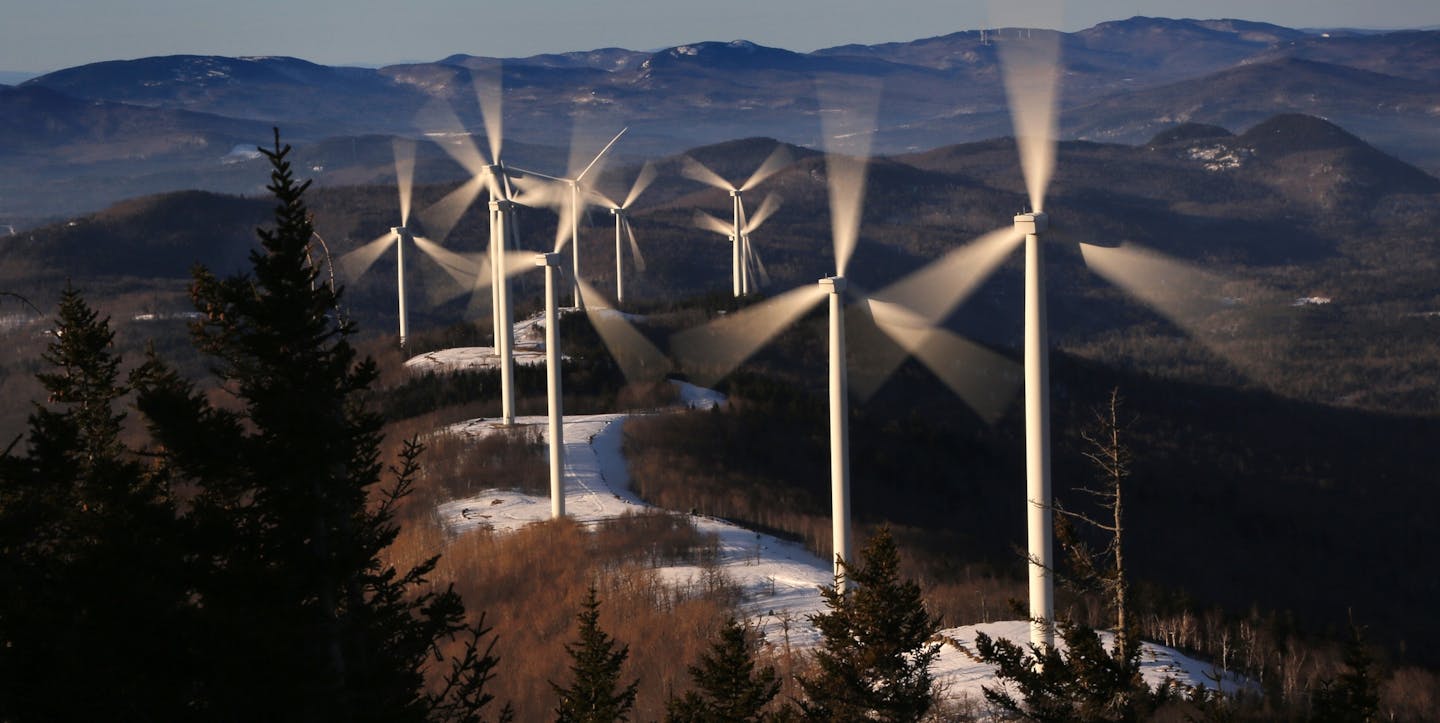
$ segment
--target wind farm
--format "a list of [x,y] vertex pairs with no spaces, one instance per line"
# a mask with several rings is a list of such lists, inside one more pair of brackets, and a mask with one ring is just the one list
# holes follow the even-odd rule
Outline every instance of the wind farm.
[[[494,684],[522,719],[548,719],[567,679],[565,634],[598,622],[631,646],[638,718],[676,716],[681,697],[707,690],[684,674],[728,618],[740,622],[744,654],[778,676],[764,710],[844,719],[826,666],[867,659],[835,646],[867,636],[851,612],[903,608],[923,636],[896,656],[926,671],[927,709],[937,719],[980,720],[1080,702],[1025,678],[1052,670],[1073,678],[1086,645],[1119,667],[1137,718],[1203,710],[1323,715],[1363,649],[1385,661],[1376,710],[1405,719],[1405,686],[1425,686],[1440,638],[1419,615],[1434,598],[1400,550],[1431,550],[1423,531],[1433,447],[1430,270],[1440,262],[1422,229],[1440,218],[1440,181],[1372,118],[1346,128],[1316,115],[1174,114],[1171,95],[1218,107],[1280,56],[1292,76],[1364,56],[1369,87],[1416,98],[1424,71],[1369,50],[1398,40],[1215,22],[1134,20],[1087,32],[1061,32],[1055,19],[1018,17],[921,43],[785,54],[741,41],[517,59],[463,56],[386,71],[407,94],[405,127],[283,146],[226,161],[225,173],[270,167],[280,232],[263,231],[265,199],[194,191],[147,197],[0,238],[22,308],[0,326],[35,368],[69,359],[55,350],[83,314],[47,321],[35,313],[62,275],[91,290],[120,332],[110,349],[144,362],[111,401],[136,395],[123,452],[154,466],[158,505],[189,498],[246,514],[289,493],[246,494],[201,458],[230,446],[198,444],[194,431],[260,446],[295,412],[270,412],[301,392],[269,392],[288,361],[313,389],[340,379],[348,405],[308,426],[360,425],[326,439],[377,445],[326,468],[395,481],[394,493],[364,487],[378,570],[416,587],[456,583],[478,632],[486,609],[501,636]],[[1135,64],[1180,62],[1135,39],[1147,34],[1196,52],[1164,73],[1146,65],[1117,88],[1101,46]],[[51,431],[16,412],[5,490],[48,448],[19,442]],[[1141,141],[1118,141],[1130,92],[1173,120]],[[694,111],[688,143],[665,103],[683,84],[730,115]],[[277,281],[285,238],[323,236],[333,273],[306,248],[291,280]],[[351,528],[332,520],[295,537],[300,549],[321,549]],[[289,457],[253,453],[229,464],[242,473]],[[1415,502],[1396,514],[1377,500],[1397,495]],[[988,129],[977,140],[953,132],[962,122]],[[51,389],[37,409],[70,403]],[[16,400],[29,389],[5,366]],[[783,85],[783,103],[757,89]],[[279,352],[263,345],[295,331]]]

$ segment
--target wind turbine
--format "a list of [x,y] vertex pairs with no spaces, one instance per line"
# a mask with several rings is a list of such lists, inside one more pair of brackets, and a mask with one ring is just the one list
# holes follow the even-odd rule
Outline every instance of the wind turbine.
[[[758,287],[769,284],[769,276],[759,256],[750,243],[750,234],[756,230],[780,208],[780,197],[772,193],[767,195],[753,217],[747,215],[742,204],[736,204],[736,210],[740,224],[739,231],[739,247],[741,268],[741,290],[746,294]],[[703,229],[710,230],[735,240],[736,227],[721,220],[701,210],[697,210],[694,217],[696,225]]]
[[[1038,37],[1032,31],[996,41],[1031,211],[1014,216],[1012,229],[997,229],[879,293],[896,305],[872,307],[877,324],[910,352],[926,360],[915,340],[896,335],[895,321],[919,329],[937,323],[1023,239],[1025,250],[1024,373],[1026,430],[1027,530],[1032,645],[1054,646],[1053,541],[1048,333],[1042,236],[1052,227],[1043,204],[1056,165],[1058,105],[1059,33],[1044,30]],[[1080,244],[1085,263],[1103,277],[1159,311],[1186,331],[1204,338],[1201,320],[1226,304],[1217,292],[1230,281],[1153,251],[1126,244],[1116,247]],[[1047,16],[1035,24],[1057,26],[1057,17]],[[1235,362],[1224,350],[1207,343],[1210,349]]]
[[[513,424],[515,395],[514,386],[513,332],[508,278],[513,272],[506,250],[507,242],[518,244],[518,233],[515,220],[516,192],[511,182],[517,171],[506,166],[501,157],[503,142],[503,119],[500,69],[498,65],[491,69],[471,71],[488,141],[489,158],[482,153],[451,108],[443,102],[432,103],[423,110],[450,132],[441,147],[471,175],[463,184],[422,213],[428,227],[443,229],[447,234],[477,199],[482,190],[489,193],[489,239],[487,248],[493,334],[501,369],[502,424]],[[486,285],[480,279],[475,278],[475,287]]]
[[516,179],[521,189],[537,198],[537,202],[559,209],[561,218],[557,227],[557,240],[563,239],[568,225],[568,239],[572,241],[572,266],[575,283],[572,289],[572,302],[577,308],[581,302],[579,283],[580,278],[579,219],[583,209],[586,194],[581,182],[593,171],[597,172],[603,166],[602,161],[617,141],[627,132],[629,128],[622,128],[585,166],[580,167],[578,162],[584,159],[577,156],[579,144],[576,139],[572,139],[571,152],[567,173],[574,173],[569,177],[558,177],[532,171],[524,172],[548,181],[551,187],[547,189],[520,179]]
[[623,241],[627,238],[636,269],[642,273],[645,269],[645,261],[637,243],[630,220],[628,210],[654,179],[656,175],[655,167],[647,162],[642,168],[633,183],[623,202],[617,203],[597,191],[595,195],[608,207],[615,220],[616,297],[617,304],[624,304],[624,282]]
[[[732,286],[734,297],[749,295],[754,285],[750,277],[750,257],[747,253],[748,243],[744,208],[742,196],[791,162],[790,153],[780,144],[742,185],[736,186],[698,161],[688,156],[683,159],[682,175],[718,189],[728,191],[732,199],[732,222],[728,229],[720,232],[732,238]],[[750,225],[750,231],[762,224],[764,219],[757,213],[758,222]],[[708,229],[717,230],[715,226],[702,221]]]
[[415,145],[413,141],[397,138],[392,143],[394,154],[400,210],[400,224],[374,240],[342,256],[338,261],[343,273],[351,279],[358,279],[393,245],[396,249],[397,302],[399,322],[399,344],[404,348],[408,335],[408,323],[405,264],[405,249],[407,242],[432,259],[458,283],[463,284],[468,281],[468,275],[474,272],[475,264],[459,254],[446,250],[437,243],[416,234],[408,227],[411,208],[415,159]]

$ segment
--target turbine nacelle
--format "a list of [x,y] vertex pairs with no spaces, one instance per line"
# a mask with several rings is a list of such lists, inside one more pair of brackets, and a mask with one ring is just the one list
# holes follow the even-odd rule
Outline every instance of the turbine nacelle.
[[517,205],[515,202],[507,199],[498,199],[490,202],[489,206],[492,212],[513,212]]
[[1036,235],[1044,232],[1048,230],[1048,214],[1041,212],[1032,212],[1030,213],[1019,214],[1014,217],[1014,224],[1017,231],[1027,235]]
[[844,277],[835,276],[822,278],[818,282],[822,288],[824,288],[828,294],[835,295],[841,295],[846,291],[847,283]]
[[561,254],[557,252],[548,252],[536,254],[534,261],[536,267],[558,267],[561,262]]

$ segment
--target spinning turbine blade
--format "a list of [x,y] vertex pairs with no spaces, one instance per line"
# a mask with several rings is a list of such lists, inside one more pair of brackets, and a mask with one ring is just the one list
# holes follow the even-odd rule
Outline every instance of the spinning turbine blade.
[[729,191],[736,190],[734,186],[709,168],[689,156],[685,156],[682,160],[681,174],[686,177],[712,187]]
[[437,239],[444,240],[475,201],[486,184],[484,176],[475,176],[420,213],[424,225]]
[[[996,43],[1023,173],[1032,211],[1043,212],[1046,192],[1055,167],[1057,132],[1060,35],[1056,31],[1042,30],[1037,36],[1027,32],[1025,37],[1003,37]],[[1020,18],[1027,27],[1058,28],[1060,19],[1058,0],[1030,2],[1028,18]],[[1007,2],[1005,12],[1013,12],[1017,6]]]
[[683,370],[700,386],[711,386],[727,375],[776,335],[806,313],[827,296],[828,292],[819,284],[807,284],[756,305],[718,318],[703,326],[677,333],[670,341],[672,353]]
[[769,285],[770,279],[768,272],[759,254],[750,247],[748,236],[746,238],[746,246],[750,254],[755,266],[761,286]]
[[672,367],[670,361],[647,339],[626,320],[621,312],[612,308],[604,296],[582,280],[578,282],[586,315],[629,382],[656,381],[662,380]]
[[632,227],[628,218],[622,217],[622,224],[624,231],[628,238],[630,247],[637,271],[643,272],[647,269],[644,259],[637,242]]
[[986,233],[967,244],[950,251],[935,261],[890,285],[873,295],[876,300],[897,304],[913,311],[930,324],[940,323],[986,279],[1024,238],[1012,225]]
[[[599,151],[584,169],[579,172],[574,178],[576,183],[582,180],[592,169],[596,169],[610,149],[629,128],[624,128],[618,133]],[[572,152],[576,145],[572,141]]]
[[741,191],[748,191],[791,163],[792,158],[787,148],[780,144],[761,165],[740,188]]
[[396,240],[395,234],[388,230],[386,233],[372,241],[342,256],[337,260],[337,264],[343,275],[352,280],[358,279],[362,275],[383,255]]
[[1082,255],[1087,265],[1099,275],[1158,312],[1208,349],[1248,375],[1257,376],[1262,370],[1260,360],[1245,356],[1227,342],[1235,333],[1235,313],[1244,310],[1236,305],[1242,303],[1251,309],[1278,306],[1280,296],[1272,291],[1252,285],[1244,285],[1149,249],[1129,244],[1113,247],[1080,244]]
[[732,223],[727,223],[704,211],[696,210],[694,216],[694,221],[699,228],[712,231],[728,237],[733,235],[734,229]]
[[502,63],[498,62],[483,68],[471,69],[471,77],[483,118],[491,159],[498,163],[500,158],[503,141],[503,104],[502,100],[503,72]]
[[775,194],[768,194],[755,214],[747,220],[742,220],[742,232],[748,234],[756,230],[762,225],[780,208],[781,202],[779,197]]
[[419,250],[434,261],[454,280],[463,287],[467,286],[480,268],[475,261],[460,254],[449,250],[423,237],[413,236],[412,239]]
[[[558,252],[565,248],[572,239],[572,221],[575,211],[568,202],[561,202],[554,206],[557,216],[557,221],[552,252]],[[566,195],[568,196],[568,189]]]
[[[643,166],[632,186],[623,203],[618,206],[622,208],[629,208],[648,187],[657,176],[657,172],[653,164],[647,161]],[[616,205],[612,203],[608,205]]]
[[919,359],[987,423],[994,423],[1012,401],[1022,381],[1018,364],[982,346],[969,341],[945,329],[933,326],[913,312],[899,305],[871,300],[868,305],[876,326],[909,353]]
[[442,150],[473,176],[484,174],[489,164],[475,143],[473,138],[448,103],[440,100],[435,100],[425,105],[417,115],[417,122],[423,129],[432,130],[437,129],[446,135],[434,141]]
[[832,226],[837,275],[844,276],[858,239],[866,181],[866,173],[878,110],[879,86],[857,88],[853,82],[841,86],[831,82],[822,82],[816,87],[820,103]]
[[392,142],[400,204],[401,226],[406,226],[410,217],[416,149],[416,143],[410,139],[395,138]]

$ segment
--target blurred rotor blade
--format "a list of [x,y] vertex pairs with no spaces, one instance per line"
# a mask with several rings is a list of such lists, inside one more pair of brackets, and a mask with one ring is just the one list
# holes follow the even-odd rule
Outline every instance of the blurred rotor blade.
[[752,260],[759,279],[759,284],[761,287],[770,285],[770,277],[766,268],[758,252],[753,249],[750,244],[749,237],[745,236],[745,244]]
[[905,360],[909,353],[889,336],[881,331],[872,316],[868,298],[861,296],[860,302],[847,305],[844,310],[847,345],[849,390],[858,401],[865,402],[872,398]]
[[740,188],[741,191],[748,191],[787,166],[792,162],[792,157],[786,146],[778,144],[775,149]]
[[475,272],[456,285],[431,286],[428,290],[428,294],[432,303],[438,305],[447,303],[467,293],[472,294],[472,299],[467,303],[467,307],[473,307],[475,302],[473,297],[482,289],[488,288],[491,282],[490,264],[486,254],[482,253],[460,254]]
[[568,187],[538,175],[532,174],[516,176],[512,180],[514,186],[517,191],[516,200],[529,207],[539,207],[558,208],[564,205],[568,205],[569,196]]
[[417,236],[411,236],[419,250],[439,265],[449,276],[463,287],[469,285],[472,281],[479,268],[475,261],[461,254],[449,250],[425,238]]
[[655,166],[651,163],[648,160],[642,167],[625,199],[623,204],[619,204],[621,208],[629,208],[648,187],[658,175]]
[[879,85],[824,79],[817,84],[817,93],[823,111],[821,115],[834,251],[837,275],[844,276],[858,240],[866,188],[866,176],[880,98]]
[[471,68],[470,72],[485,127],[491,158],[498,164],[503,144],[503,66],[500,60],[481,68]]
[[[1058,121],[1058,83],[1060,72],[1060,35],[1056,30],[1037,30],[1014,30],[1014,37],[1002,33],[996,40],[997,52],[1003,77],[1023,173],[1032,211],[1043,212],[1046,193],[1055,167]],[[996,26],[1016,28],[1058,28],[1062,26],[1061,0],[1033,0],[1023,3],[992,1],[992,15],[1001,20]]]
[[417,123],[445,153],[453,159],[472,176],[481,175],[489,165],[482,152],[475,144],[473,137],[465,127],[448,102],[437,99],[426,104],[417,114]]
[[401,226],[407,226],[411,209],[416,150],[416,143],[412,140],[398,137],[392,140],[392,146],[394,157],[399,198],[401,221]]
[[901,306],[871,300],[871,315],[879,329],[887,334],[908,352],[923,362],[944,383],[972,408],[986,423],[994,423],[1012,401],[1021,383],[1020,366],[1013,361],[940,327],[933,326],[913,312]]
[[[617,141],[628,131],[628,127],[620,130],[594,157],[587,166],[574,177],[576,183],[580,182],[589,173],[600,165],[602,160]],[[576,145],[572,143],[572,149]]]
[[596,189],[590,188],[585,188],[582,190],[591,197],[586,205],[597,205],[607,209],[622,208],[624,207],[617,203],[613,199]]
[[437,240],[444,241],[477,198],[485,185],[485,178],[481,176],[474,176],[431,206],[420,212],[420,216],[425,228]]
[[[1286,355],[1275,346],[1285,344],[1286,333],[1270,324],[1284,322],[1291,302],[1276,292],[1254,283],[1227,278],[1152,250],[1129,244],[1113,247],[1080,244],[1082,256],[1092,270],[1160,314],[1215,354],[1246,375],[1257,379],[1265,377],[1272,364]],[[1264,348],[1247,350],[1244,346],[1254,344],[1263,339]]]
[[573,212],[569,204],[565,203],[560,205],[557,209],[557,222],[553,252],[560,252],[572,241],[572,218]]
[[622,224],[624,231],[628,238],[630,247],[637,271],[642,272],[646,271],[646,264],[635,237],[629,218],[622,216]]
[[753,217],[749,217],[748,220],[742,220],[742,232],[748,234],[756,230],[762,225],[780,208],[781,200],[779,196],[773,193],[767,195]]
[[681,175],[704,184],[723,190],[732,191],[737,189],[718,174],[691,157],[686,156],[682,158]]
[[577,279],[585,312],[591,323],[628,381],[632,383],[662,380],[672,367],[671,363],[658,348],[646,338],[599,292],[583,281]]
[[695,223],[699,228],[712,231],[727,236],[733,236],[734,232],[733,224],[725,222],[714,216],[706,212],[700,210],[696,210],[694,216]]
[[396,234],[388,230],[385,234],[362,246],[339,257],[336,263],[343,276],[353,281],[357,279],[376,263],[381,256],[385,253],[396,240]]
[[1023,235],[1012,226],[1006,226],[989,232],[970,242],[948,252],[935,261],[890,285],[873,295],[875,299],[900,305],[913,311],[931,324],[940,323],[984,281],[1023,240]]
[[766,343],[824,299],[828,292],[819,284],[806,284],[756,305],[719,317],[705,325],[678,333],[671,338],[670,347],[677,362],[696,385],[710,386],[726,376]]

